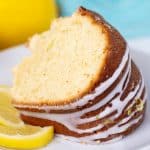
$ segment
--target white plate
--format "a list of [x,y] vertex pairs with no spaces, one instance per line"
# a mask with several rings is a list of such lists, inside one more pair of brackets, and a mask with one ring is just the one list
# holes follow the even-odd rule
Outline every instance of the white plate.
[[[112,144],[96,145],[88,145],[70,142],[63,139],[57,138],[54,139],[52,143],[51,143],[46,147],[42,149],[45,150],[60,150],[58,149],[65,150],[67,149],[72,150],[138,150],[150,150],[150,103],[148,100],[148,105],[145,119],[142,125],[133,133],[125,138],[124,139]],[[139,39],[135,40],[129,41],[129,44],[131,48],[131,53],[134,60],[141,70],[145,79],[145,81],[147,85],[147,91],[150,91],[150,39]],[[19,62],[24,56],[30,54],[24,46],[19,46],[17,47],[11,48],[5,51],[0,52],[0,84],[12,84],[12,70],[13,66]]]

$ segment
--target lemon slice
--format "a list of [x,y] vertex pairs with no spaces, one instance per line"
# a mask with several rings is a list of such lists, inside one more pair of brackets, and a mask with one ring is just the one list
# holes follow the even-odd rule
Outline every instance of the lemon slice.
[[0,85],[0,92],[10,93],[10,86],[6,85]]
[[4,91],[0,91],[0,106],[7,107],[12,107],[11,102],[11,98],[9,94]]
[[13,108],[9,107],[4,107],[0,106],[0,125],[8,126],[10,127],[14,127],[16,128],[24,125],[23,121],[20,119],[20,115],[18,111],[14,108],[12,107]]
[[20,118],[19,110],[18,112],[17,109],[15,109],[11,103],[11,97],[10,93],[9,88],[4,86],[0,86],[0,146],[3,147],[17,149],[22,149],[20,150],[26,149],[30,149],[42,147],[49,143],[52,139],[54,135],[54,130],[52,126],[48,127],[40,128],[42,127],[37,127],[29,125],[25,125],[21,119]]
[[39,148],[44,146],[48,144],[52,139],[54,134],[54,130],[52,126],[48,127],[40,128],[42,127],[37,127],[29,125],[25,125],[19,128],[15,128],[3,126],[0,126],[0,146],[7,147],[5,148],[23,149],[28,149]]
[[13,107],[11,103],[10,89],[10,87],[6,85],[0,85],[0,106],[6,107],[10,107],[8,106]]
[[6,87],[2,87],[1,85],[0,90],[0,124],[3,125],[13,127],[19,127],[25,124],[23,122],[20,118],[20,115],[18,111],[12,106],[11,101],[11,97],[9,91],[10,90]]

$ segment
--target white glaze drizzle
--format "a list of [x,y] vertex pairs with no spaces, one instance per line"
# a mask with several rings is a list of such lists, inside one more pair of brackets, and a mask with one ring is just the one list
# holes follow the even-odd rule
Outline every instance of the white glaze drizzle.
[[[103,131],[95,134],[91,134],[93,135],[78,138],[72,137],[71,136],[57,135],[57,136],[61,137],[65,137],[69,139],[70,141],[79,142],[83,142],[91,144],[96,144],[96,141],[92,141],[94,140],[102,138],[107,138],[109,135],[114,134],[120,133],[125,131],[134,124],[138,123],[139,121],[143,116],[143,114],[141,115],[137,118],[133,120],[127,124],[124,125],[120,127],[118,127],[118,124],[114,126],[113,127],[108,129],[109,130]],[[119,139],[123,137],[121,135]],[[111,140],[110,141],[111,143]],[[113,140],[112,141],[113,143]]]
[[[77,112],[66,114],[57,114],[41,113],[33,112],[21,111],[22,114],[26,116],[30,116],[34,117],[39,118],[50,120],[51,120],[62,123],[62,124],[66,126],[69,130],[74,131],[78,133],[86,133],[95,131],[103,127],[105,125],[101,124],[95,127],[88,129],[81,130],[76,127],[78,124],[85,123],[89,122],[94,121],[98,118],[94,117],[82,119],[80,119],[80,116],[85,113],[84,110],[83,111]],[[112,107],[108,107],[101,113],[99,118],[101,118],[107,116],[109,113],[115,111],[113,110],[117,110],[118,112],[116,116],[115,114],[115,118],[119,116],[122,112],[126,105],[129,101],[130,100],[134,97],[138,89],[140,84],[138,84],[134,91],[130,92],[126,99],[124,101],[120,101],[120,99],[115,99],[112,104]],[[88,108],[85,110],[89,112],[89,110],[91,108]],[[143,87],[142,85],[140,89],[143,89]],[[115,104],[118,103],[118,105]],[[119,105],[119,110],[118,108]],[[94,106],[96,106],[95,104]]]
[[[122,111],[130,100],[134,97],[136,92],[138,91],[140,84],[138,84],[138,85],[135,89],[134,91],[130,92],[128,96],[126,97],[124,101],[120,101],[120,99],[121,95],[116,98],[112,101],[112,107],[109,107],[109,106],[105,108],[103,112],[99,113],[98,118],[102,118],[113,112],[115,110],[117,110],[117,114],[115,115],[116,117],[120,115],[122,112]],[[84,123],[94,121],[96,120],[96,117],[92,117],[90,118],[80,119],[79,121],[80,123]]]
[[89,136],[79,138],[81,141],[84,140],[82,141],[87,140],[92,141],[94,139],[107,138],[109,135],[119,133],[127,130],[127,128],[128,128],[132,125],[138,122],[142,117],[142,115],[136,119],[133,120],[127,124],[124,125],[120,127],[118,127],[118,124],[117,124],[111,128],[108,129],[108,130],[100,132],[96,134],[93,134]]
[[[136,110],[130,114],[131,115],[123,119],[122,120],[120,123],[121,124],[123,124],[129,120],[131,119],[129,118],[132,118],[137,111]],[[143,80],[142,85],[135,99],[140,97],[142,94],[144,87],[144,82]],[[145,91],[142,101],[144,105],[146,102],[147,97],[147,93]],[[133,102],[128,106],[128,108],[133,106],[135,103],[135,101],[131,101]]]
[[100,145],[104,144],[102,145],[112,143],[122,139],[123,137],[124,136],[120,136],[112,139],[108,141],[102,142],[101,144],[100,140],[94,141],[92,141],[88,142],[90,141],[87,142],[79,140],[76,139],[76,138],[68,136],[57,134],[56,133],[56,137],[66,140],[79,143],[84,144],[88,144],[93,145],[102,144]]

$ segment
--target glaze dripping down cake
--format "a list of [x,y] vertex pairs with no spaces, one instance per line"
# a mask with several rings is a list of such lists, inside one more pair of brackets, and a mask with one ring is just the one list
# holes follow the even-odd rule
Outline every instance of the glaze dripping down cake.
[[50,30],[38,35],[33,36],[29,42],[28,47],[32,52],[31,56],[24,58],[21,63],[16,66],[14,70],[14,78],[12,90],[13,105],[20,110],[22,118],[26,123],[43,126],[54,125],[57,136],[69,137],[69,140],[78,142],[97,143],[115,141],[129,134],[137,128],[143,121],[146,104],[146,93],[143,79],[138,69],[130,57],[128,45],[124,39],[116,29],[110,25],[98,14],[82,7],[81,7],[70,17],[60,18],[55,20],[51,26]]

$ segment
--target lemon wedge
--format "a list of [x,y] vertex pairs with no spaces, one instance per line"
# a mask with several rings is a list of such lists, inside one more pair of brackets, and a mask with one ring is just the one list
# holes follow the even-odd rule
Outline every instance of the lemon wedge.
[[7,85],[0,85],[0,92],[9,93],[10,93],[10,87]]
[[4,91],[0,91],[0,108],[1,106],[4,107],[12,107],[11,103],[11,99],[10,94]]
[[54,134],[54,130],[52,126],[48,127],[40,128],[42,127],[37,127],[29,125],[25,125],[19,128],[15,128],[3,126],[0,126],[0,146],[6,147],[7,148],[22,149],[30,149],[39,148],[44,146],[48,144],[52,139]]
[[4,107],[0,106],[0,125],[2,125],[16,128],[24,125],[23,121],[20,119],[20,115],[18,111],[14,108],[8,107]]
[[3,147],[17,149],[30,149],[39,148],[44,146],[48,144],[52,139],[54,135],[54,130],[52,126],[43,128],[24,124],[20,117],[19,111],[16,110],[11,103],[11,97],[9,87],[4,86],[0,86],[0,146]]
[[25,124],[23,122],[20,118],[20,114],[17,110],[17,109],[14,108],[11,103],[11,97],[9,93],[7,88],[2,88],[1,86],[0,93],[0,125],[3,125],[11,127],[19,127]]

